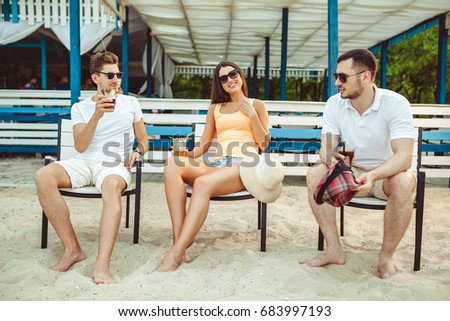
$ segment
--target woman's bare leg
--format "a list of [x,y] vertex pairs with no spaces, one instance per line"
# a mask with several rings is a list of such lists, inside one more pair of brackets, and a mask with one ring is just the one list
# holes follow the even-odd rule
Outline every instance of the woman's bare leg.
[[182,227],[186,214],[186,193],[185,184],[192,186],[197,177],[203,175],[214,168],[209,167],[202,162],[184,157],[171,157],[166,163],[164,170],[164,176],[166,200],[171,218],[174,243],[177,239]]
[[157,271],[163,272],[174,271],[182,261],[185,251],[192,243],[194,239],[204,222],[208,213],[210,200],[210,196],[223,195],[245,189],[240,179],[239,172],[239,165],[235,164],[230,167],[226,167],[221,169],[210,169],[209,172],[199,177],[195,180],[190,204],[178,237],[175,242],[173,247],[162,261]]

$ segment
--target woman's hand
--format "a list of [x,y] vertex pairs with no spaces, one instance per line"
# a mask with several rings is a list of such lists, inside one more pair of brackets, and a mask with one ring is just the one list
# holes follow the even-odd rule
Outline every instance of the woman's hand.
[[250,104],[250,100],[246,97],[244,96],[239,102],[240,110],[245,113],[249,118],[253,117],[257,115],[255,110],[253,106]]

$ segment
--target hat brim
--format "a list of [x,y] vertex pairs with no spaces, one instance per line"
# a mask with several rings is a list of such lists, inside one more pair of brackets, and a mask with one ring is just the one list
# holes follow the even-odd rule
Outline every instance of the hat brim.
[[251,194],[258,200],[265,203],[271,203],[278,199],[282,191],[282,183],[278,184],[274,189],[267,190],[257,179],[255,172],[255,167],[240,166],[240,174],[241,180],[246,189]]

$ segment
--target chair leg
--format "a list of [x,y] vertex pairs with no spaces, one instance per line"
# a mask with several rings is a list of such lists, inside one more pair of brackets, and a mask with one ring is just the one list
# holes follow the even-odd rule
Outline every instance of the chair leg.
[[262,202],[258,201],[258,230],[262,229],[261,228],[261,218],[262,212],[261,203]]
[[140,193],[135,195],[135,208],[134,225],[133,240],[133,244],[138,244],[139,242],[139,234],[140,214]]
[[318,241],[318,249],[319,251],[323,251],[324,247],[324,237],[322,232],[319,226]]
[[130,197],[128,194],[126,197],[126,218],[125,227],[128,228],[129,228],[129,220],[130,204]]
[[141,166],[141,162],[138,162],[136,170],[136,184],[135,205],[135,210],[134,223],[133,240],[133,244],[138,244],[139,242],[139,234],[140,214],[141,192],[141,173],[142,169]]
[[340,236],[344,236],[344,206],[341,206],[340,209]]
[[42,210],[42,221],[41,240],[41,247],[42,249],[47,248],[48,232],[48,219],[44,212]]
[[414,267],[414,271],[419,271],[420,269],[422,238],[423,223],[424,205],[425,181],[425,172],[419,172],[418,185],[418,190],[416,196],[416,219],[415,240],[415,244]]
[[[266,235],[267,215],[267,204],[261,202],[261,245],[260,249],[262,252],[266,252]],[[259,200],[258,203],[260,203]]]

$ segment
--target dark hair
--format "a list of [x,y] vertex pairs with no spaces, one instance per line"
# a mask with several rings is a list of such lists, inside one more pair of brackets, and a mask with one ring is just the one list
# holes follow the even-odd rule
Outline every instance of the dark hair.
[[89,67],[90,73],[91,75],[98,71],[101,71],[103,65],[108,64],[114,64],[118,65],[119,63],[119,59],[117,55],[108,51],[103,51],[105,52],[99,52],[92,55],[91,54]]
[[352,59],[352,67],[356,72],[360,72],[366,70],[370,71],[372,76],[372,82],[375,78],[375,76],[377,69],[377,62],[375,57],[372,52],[366,49],[354,49],[348,51],[344,53],[338,58],[337,62],[339,63],[346,60]]
[[219,80],[219,73],[221,68],[225,67],[230,66],[237,70],[242,80],[242,91],[247,98],[248,96],[248,90],[246,80],[243,72],[238,65],[233,62],[227,61],[221,61],[216,67],[213,74],[213,79],[211,97],[211,104],[230,102],[231,98],[229,94],[225,91],[222,85]]

